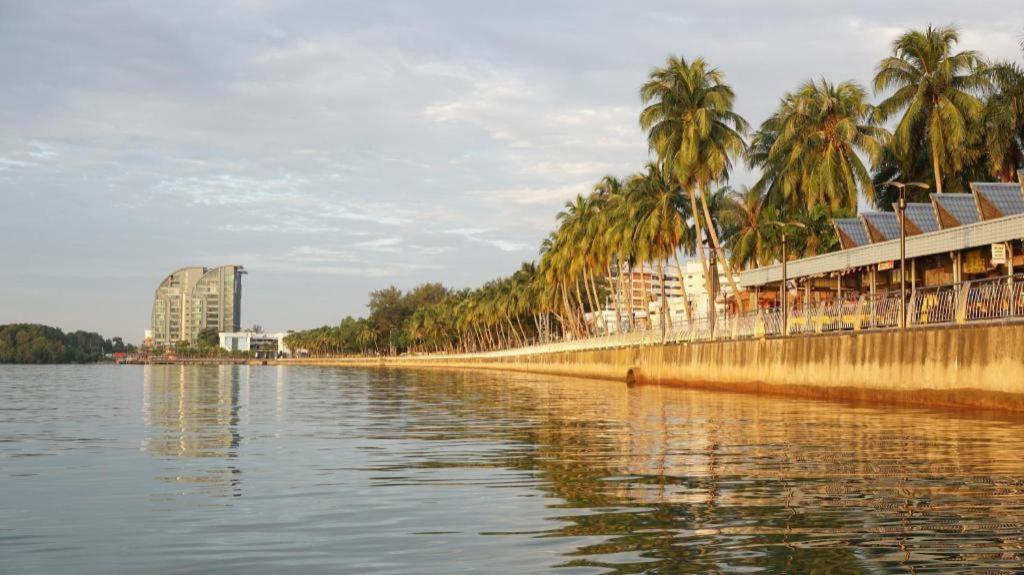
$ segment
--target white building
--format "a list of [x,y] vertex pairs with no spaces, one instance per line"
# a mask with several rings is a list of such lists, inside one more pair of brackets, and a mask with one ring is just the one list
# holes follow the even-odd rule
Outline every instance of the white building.
[[[700,260],[693,259],[682,263],[682,280],[674,261],[662,265],[663,269],[666,299],[673,324],[686,321],[685,301],[689,301],[694,317],[707,317],[710,303],[702,266]],[[629,291],[631,281],[633,309],[638,326],[649,323],[652,327],[660,326],[662,301],[661,288],[661,277],[658,273],[657,266],[648,263],[635,268],[631,276],[627,274],[624,280]],[[720,314],[725,313],[725,302],[732,294],[727,278],[721,265],[719,265],[718,294],[715,304],[716,311]],[[611,301],[603,314],[610,332],[615,332],[615,302]],[[622,314],[628,318],[628,294],[623,294]],[[609,279],[617,282],[616,278]]]
[[258,358],[274,358],[282,355],[291,356],[291,351],[285,343],[284,338],[289,334],[285,333],[262,333],[245,331],[243,332],[223,332],[219,334],[219,344],[222,349],[233,352],[252,352]]

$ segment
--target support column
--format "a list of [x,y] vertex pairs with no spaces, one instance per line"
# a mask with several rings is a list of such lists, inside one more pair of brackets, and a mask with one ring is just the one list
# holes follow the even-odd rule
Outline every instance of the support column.
[[870,324],[873,328],[876,324],[877,294],[877,264],[871,266],[869,271],[870,291],[869,293],[870,297]]
[[1017,307],[1016,289],[1014,283],[1014,270],[1013,255],[1014,257],[1013,240],[1006,242],[1008,259],[1007,261],[1008,283],[1009,294],[1008,301],[1008,315],[1012,317],[1017,315],[1016,311]]

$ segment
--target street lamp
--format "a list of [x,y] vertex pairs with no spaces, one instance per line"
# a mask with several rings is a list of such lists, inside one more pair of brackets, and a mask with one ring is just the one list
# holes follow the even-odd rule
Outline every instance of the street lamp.
[[792,226],[802,228],[807,228],[803,223],[794,221],[786,222],[770,221],[769,224],[777,226],[781,229],[782,249],[782,257],[781,270],[782,274],[781,293],[782,322],[781,331],[782,335],[788,335],[788,315],[787,262],[788,258],[787,249],[787,227]]
[[906,258],[905,251],[906,231],[905,220],[906,198],[906,187],[910,186],[925,189],[930,188],[927,184],[916,182],[903,183],[894,181],[888,184],[899,189],[898,209],[900,224],[900,289],[901,301],[900,328],[905,330],[907,321],[906,282]]

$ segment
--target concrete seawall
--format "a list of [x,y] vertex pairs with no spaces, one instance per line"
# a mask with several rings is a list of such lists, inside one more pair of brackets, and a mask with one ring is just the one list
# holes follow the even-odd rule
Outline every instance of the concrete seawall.
[[495,369],[688,386],[722,390],[776,393],[833,399],[880,401],[932,406],[975,407],[1024,412],[1024,323],[995,323],[991,324],[901,331],[855,332],[800,337],[657,345],[639,347],[508,356],[495,358],[456,358],[405,357],[382,360],[285,360],[280,363]]

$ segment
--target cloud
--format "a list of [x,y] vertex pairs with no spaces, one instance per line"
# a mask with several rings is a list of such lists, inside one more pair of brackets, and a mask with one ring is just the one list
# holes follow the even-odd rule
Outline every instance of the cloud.
[[30,156],[39,160],[50,160],[55,158],[59,155],[54,148],[42,142],[36,141],[32,141],[28,143],[30,148],[27,154]]
[[531,249],[530,244],[503,239],[490,238],[485,236],[494,232],[494,230],[486,229],[467,228],[465,229],[459,229],[449,230],[444,233],[451,235],[459,236],[473,242],[493,247],[506,252],[513,252],[526,251]]
[[[246,310],[267,326],[296,327],[321,323],[327,313],[362,313],[367,291],[387,280],[405,286],[433,279],[468,287],[513,270],[547,234],[562,203],[588,191],[606,173],[627,177],[648,159],[647,145],[637,120],[642,105],[636,92],[650,70],[669,54],[702,55],[725,73],[736,94],[736,108],[756,127],[777,105],[779,96],[812,76],[867,83],[894,36],[908,27],[956,22],[962,27],[961,49],[982,49],[989,58],[1021,60],[1017,41],[1024,15],[1020,0],[993,0],[977,11],[951,1],[930,2],[927,11],[897,3],[826,3],[803,0],[742,4],[743,19],[710,0],[689,2],[683,15],[677,2],[493,3],[352,2],[312,4],[257,2],[176,5],[173,19],[157,4],[112,0],[99,3],[23,2],[4,12],[0,52],[6,83],[0,97],[0,194],[4,201],[0,269],[11,271],[0,284],[0,318],[55,314],[53,303],[26,304],[23,294],[43,290],[88,328],[121,335],[141,332],[148,322],[152,284],[181,262],[240,262],[252,270]],[[119,305],[101,305],[86,285],[128,269],[151,270],[152,280],[115,282],[101,286]],[[259,287],[263,277],[297,286],[288,303]],[[732,180],[741,185],[757,177],[739,166]],[[46,272],[60,268],[67,280],[55,284]]]
[[0,171],[5,171],[14,168],[28,167],[34,165],[33,163],[15,159],[10,157],[6,157],[0,156]]
[[436,264],[404,261],[381,261],[376,258],[370,259],[363,257],[358,249],[347,248],[343,249],[302,245],[280,252],[253,254],[243,257],[255,262],[248,268],[264,273],[285,273],[296,277],[309,276],[339,276],[389,278],[405,276],[409,274],[440,269]]
[[160,180],[154,185],[154,193],[182,198],[191,206],[232,206],[274,202],[287,202],[301,197],[297,187],[309,181],[302,177],[287,175],[269,179],[262,179],[232,174],[221,174],[209,176],[195,176]]
[[402,243],[402,239],[397,237],[385,237],[353,243],[353,247],[356,248],[380,252],[396,253],[399,251],[398,246]]
[[495,190],[477,191],[470,191],[467,195],[495,203],[510,203],[524,205],[558,205],[574,197],[578,194],[585,194],[589,192],[597,178],[594,179],[550,187],[519,187]]

